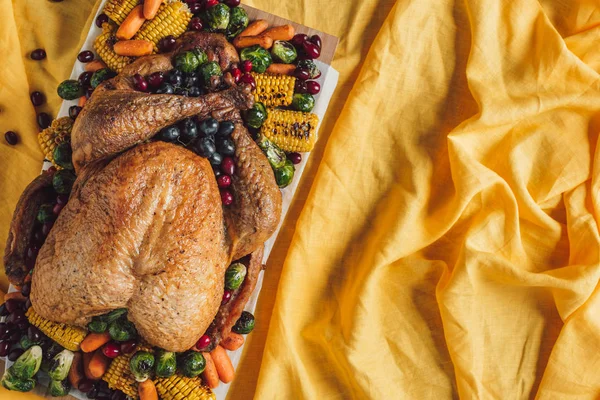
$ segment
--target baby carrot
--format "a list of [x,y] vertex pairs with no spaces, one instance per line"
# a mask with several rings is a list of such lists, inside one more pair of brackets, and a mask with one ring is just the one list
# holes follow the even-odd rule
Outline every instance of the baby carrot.
[[105,63],[103,61],[96,59],[97,60],[93,60],[90,62],[85,64],[85,68],[84,66],[85,71],[90,72],[94,72],[100,69],[106,68],[107,67]]
[[268,49],[273,46],[273,41],[270,37],[264,36],[245,36],[243,37],[239,36],[234,39],[233,43],[235,47],[239,49],[248,47],[256,45],[260,45],[263,48]]
[[100,379],[106,372],[110,363],[111,359],[104,355],[101,349],[97,349],[93,354],[87,365],[84,365],[85,370],[85,374],[89,379],[96,380]]
[[244,337],[240,334],[233,332],[231,332],[226,338],[221,341],[220,345],[226,349],[232,351],[234,351],[238,349],[243,345],[244,341]]
[[116,33],[116,38],[123,40],[131,39],[137,32],[145,21],[144,14],[144,6],[140,4],[132,9],[125,19],[121,24],[118,29]]
[[213,389],[219,386],[219,376],[215,366],[215,364],[210,354],[206,352],[202,352],[206,362],[206,367],[202,374],[202,378],[206,383],[209,388]]
[[268,22],[265,20],[261,20],[259,19],[249,24],[247,28],[242,31],[238,36],[239,37],[250,36],[255,36],[260,34],[266,30],[268,26]]
[[113,48],[116,54],[124,56],[130,56],[137,57],[151,54],[153,50],[153,46],[152,42],[144,40],[121,40],[123,41],[118,41],[114,44]]
[[110,336],[108,332],[102,333],[89,333],[80,344],[80,348],[84,353],[88,353],[94,351],[98,349],[102,346],[110,341]]
[[225,349],[219,345],[210,353],[216,369],[220,380],[224,383],[228,383],[232,381],[235,374],[233,366],[231,361]]
[[141,400],[158,400],[158,394],[155,385],[152,380],[148,379],[144,381],[139,383],[138,384],[138,393]]
[[296,68],[296,66],[292,64],[282,64],[274,63],[269,66],[266,71],[267,72],[275,74],[288,75],[293,75],[294,72]]
[[149,20],[150,19],[154,18],[162,2],[162,0],[145,0],[143,6],[143,14],[144,18]]
[[274,40],[290,40],[294,37],[295,33],[295,28],[291,25],[283,25],[281,26],[273,27],[263,32],[260,36],[267,36]]

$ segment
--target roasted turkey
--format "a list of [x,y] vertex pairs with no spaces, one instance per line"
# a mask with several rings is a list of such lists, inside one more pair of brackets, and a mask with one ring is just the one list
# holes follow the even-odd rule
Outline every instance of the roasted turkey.
[[[252,106],[253,98],[248,88],[236,86],[195,98],[172,95],[149,94],[133,90],[131,78],[136,72],[145,75],[153,72],[171,70],[171,54],[142,57],[114,77],[97,88],[76,120],[72,134],[73,159],[78,176],[69,200],[40,250],[33,273],[30,299],[35,312],[53,321],[84,326],[95,316],[120,308],[128,308],[128,318],[133,322],[142,338],[150,344],[171,351],[189,350],[207,329],[225,334],[239,315],[255,284],[260,266],[263,244],[275,230],[281,216],[281,195],[268,162],[243,125],[239,112]],[[235,122],[232,140],[236,146],[236,171],[232,179],[233,205],[224,208],[210,163],[190,150],[174,144],[148,140],[162,128],[190,116],[208,117]],[[188,33],[180,40],[179,51],[199,46],[216,59],[224,70],[238,62],[237,53],[221,34]],[[7,275],[16,283],[24,277],[24,271],[18,266],[19,230],[27,231],[27,205],[36,202],[23,200],[15,213],[5,257]],[[237,302],[221,308],[224,285],[224,273],[231,261],[243,258],[251,267]],[[34,198],[32,189],[26,195]]]

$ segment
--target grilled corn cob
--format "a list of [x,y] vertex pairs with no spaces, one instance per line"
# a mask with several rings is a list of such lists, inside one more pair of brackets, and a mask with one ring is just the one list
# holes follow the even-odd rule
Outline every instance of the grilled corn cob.
[[54,163],[53,153],[55,148],[62,143],[70,140],[71,131],[73,126],[73,120],[69,117],[63,117],[54,120],[51,125],[51,126],[41,131],[38,135],[38,141],[45,158],[53,163]]
[[67,325],[62,323],[55,323],[44,318],[39,315],[30,307],[26,313],[26,315],[30,323],[35,326],[48,337],[70,351],[76,351],[80,350],[80,344],[86,336],[87,331],[81,328]]
[[185,32],[192,17],[192,14],[186,4],[179,1],[170,1],[161,5],[155,17],[151,20],[147,20],[133,38],[138,39],[151,41],[154,45],[154,53],[158,52],[158,42],[163,38],[170,35],[176,38]]
[[202,384],[201,380],[197,377],[193,378],[189,378],[182,375],[177,374],[167,378],[157,378],[153,381],[157,389],[160,398],[164,400],[180,400],[184,399],[189,400],[204,400],[215,399],[215,396],[211,390]]
[[289,106],[292,102],[296,78],[291,76],[270,74],[266,73],[263,74],[251,73],[256,83],[255,97],[255,101],[264,103],[266,107]]
[[102,11],[112,20],[119,25],[120,25],[133,8],[140,3],[140,0],[109,0]]
[[313,149],[316,138],[316,130],[318,122],[318,117],[316,114],[285,110],[273,109],[268,109],[268,115],[266,120],[261,127],[261,133],[284,151],[289,152],[306,152]]
[[127,65],[133,61],[133,58],[124,56],[117,55],[113,49],[113,45],[117,40],[115,35],[117,28],[113,23],[104,23],[102,26],[102,33],[94,40],[94,48],[96,52],[105,63],[106,63],[107,67],[115,71],[119,72]]
[[[109,388],[119,390],[129,396],[136,398],[138,397],[137,383],[130,369],[129,363],[131,358],[136,352],[131,352],[133,353],[120,355],[113,360],[105,374],[103,375],[102,379],[108,383]],[[146,345],[138,345],[135,351],[140,351],[140,350],[152,352],[152,348]]]

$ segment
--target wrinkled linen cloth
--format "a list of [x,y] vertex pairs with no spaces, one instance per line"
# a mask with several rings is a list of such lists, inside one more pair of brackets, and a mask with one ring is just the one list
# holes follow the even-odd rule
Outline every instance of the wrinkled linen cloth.
[[[454,399],[597,399],[600,395],[600,241],[598,223],[600,216],[598,134],[600,130],[600,4],[594,1],[388,0],[329,2],[309,0],[259,0],[245,3],[335,35],[341,39],[333,66],[340,71],[340,82],[320,131],[320,137],[269,262],[256,314],[257,328],[247,339],[243,357],[228,395],[232,399]],[[47,93],[48,103],[39,109],[56,113],[60,103],[54,89],[69,73],[97,6],[93,1],[23,2],[0,0],[6,18],[0,26],[3,62],[0,66],[0,128],[18,131],[22,141],[15,147],[0,143],[1,242],[20,192],[39,171],[42,156],[36,141],[35,113],[27,94],[36,89]],[[47,49],[48,59],[36,63],[25,56],[38,46]],[[0,398],[23,399],[36,397],[0,389]]]

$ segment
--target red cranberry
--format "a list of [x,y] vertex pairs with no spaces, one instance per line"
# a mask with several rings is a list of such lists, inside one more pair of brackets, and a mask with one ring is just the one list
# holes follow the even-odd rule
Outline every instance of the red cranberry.
[[135,340],[130,340],[128,341],[122,342],[120,345],[120,351],[124,354],[129,354],[135,351],[137,344]]
[[306,81],[301,80],[297,79],[295,85],[295,89],[293,90],[297,93],[299,93],[303,94],[308,92]]
[[217,180],[218,186],[221,188],[226,188],[230,186],[231,184],[231,177],[228,175],[222,175],[217,178]]
[[176,40],[172,35],[168,35],[159,41],[158,45],[161,52],[169,52],[175,49]]
[[83,63],[87,63],[93,60],[94,59],[94,55],[91,50],[90,52],[89,50],[87,51],[83,51],[78,54],[77,59],[81,62]]
[[64,206],[64,205],[59,204],[55,204],[53,208],[53,214],[58,215],[60,214]]
[[302,80],[306,80],[310,79],[310,73],[308,70],[301,68],[296,68],[294,72],[294,76],[299,79]]
[[254,79],[251,74],[247,73],[245,74],[243,74],[240,79],[240,82],[247,84],[249,84],[252,88],[253,90],[256,89],[256,83]]
[[195,17],[191,19],[189,25],[189,29],[193,31],[200,31],[203,29],[203,25],[201,19],[197,17]]
[[205,8],[207,9],[212,7],[218,4],[220,2],[217,0],[206,0],[205,3]]
[[120,355],[121,352],[120,347],[116,342],[108,342],[102,347],[102,351],[105,356],[109,358],[115,358]]
[[221,198],[223,205],[228,206],[232,204],[234,200],[232,193],[229,190],[225,189],[221,191]]
[[17,134],[13,131],[7,131],[4,136],[6,141],[9,145],[16,145],[18,142],[18,138]]
[[163,82],[164,80],[164,73],[162,72],[154,72],[147,77],[147,81],[149,85],[153,88],[159,88]]
[[46,236],[47,236],[52,228],[53,224],[53,222],[47,222],[42,225],[42,233]]
[[38,125],[41,129],[45,129],[49,127],[51,125],[52,119],[49,114],[45,113],[46,112],[42,112],[38,114],[37,115],[37,121]]
[[294,152],[292,153],[287,154],[287,158],[294,164],[296,165],[300,163],[302,161],[302,157],[300,153]]
[[50,174],[54,174],[57,170],[58,169],[54,166],[49,167],[46,171],[46,173]]
[[309,40],[311,42],[316,45],[320,50],[322,47],[322,43],[321,39],[319,35],[312,35]]
[[35,91],[31,93],[30,98],[33,105],[37,107],[38,106],[42,105],[45,101],[45,97],[42,92],[37,91]]
[[136,73],[133,77],[133,81],[135,89],[139,91],[146,92],[148,89],[148,83],[145,78],[141,75]]
[[228,290],[225,290],[223,295],[222,302],[221,304],[223,305],[228,303],[231,299],[232,295],[232,292]]
[[242,75],[242,73],[240,69],[238,68],[233,68],[231,71],[231,73],[234,79],[235,83],[237,83],[239,82]]
[[33,51],[32,51],[30,55],[30,57],[34,60],[38,61],[46,58],[46,53],[44,49],[37,49]]
[[29,297],[29,296],[31,292],[31,284],[28,282],[24,284],[21,289],[21,292],[24,297]]
[[314,81],[308,81],[306,82],[307,88],[307,92],[311,94],[311,95],[315,95],[319,93],[321,89],[320,85],[318,82]]
[[196,348],[201,349],[207,348],[210,345],[211,341],[211,337],[205,334],[198,340],[196,344]]
[[20,301],[19,301],[15,299],[9,299],[4,303],[7,311],[10,313],[12,313],[19,309],[20,305]]
[[188,4],[189,9],[192,14],[195,14],[201,11],[203,6],[202,5],[201,3],[191,3],[193,4]]
[[70,107],[69,108],[69,117],[73,118],[71,119],[76,119],[82,109],[82,107],[76,106],[72,106]]
[[223,160],[221,164],[221,171],[225,174],[232,176],[234,174],[235,170],[235,163],[232,157],[227,156],[223,158]]
[[91,71],[85,71],[79,75],[78,80],[81,85],[85,87],[90,86],[91,76],[92,78],[93,72]]
[[224,3],[228,6],[232,8],[235,7],[239,6],[241,2],[240,0],[223,0],[223,4]]
[[292,38],[291,43],[297,47],[301,47],[304,42],[308,40],[308,36],[306,34],[298,33]]
[[309,58],[316,59],[320,56],[320,48],[315,44],[309,41],[305,41],[302,45],[303,48],[306,54]]
[[252,71],[252,66],[253,68],[252,62],[249,60],[244,60],[241,65],[241,68],[243,72],[248,73]]
[[98,15],[95,21],[96,26],[100,28],[101,28],[103,23],[107,23],[109,19],[107,15],[102,13]]

